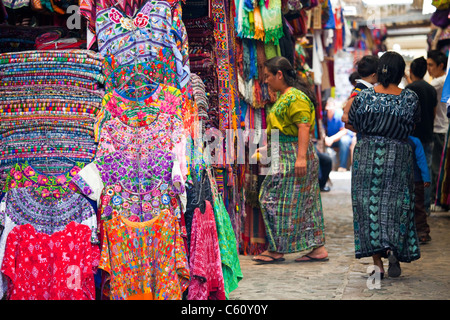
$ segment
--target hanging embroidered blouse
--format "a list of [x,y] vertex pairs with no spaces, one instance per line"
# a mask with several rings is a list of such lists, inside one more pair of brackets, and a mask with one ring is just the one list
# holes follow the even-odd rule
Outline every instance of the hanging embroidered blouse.
[[96,23],[96,33],[99,50],[102,55],[109,53],[113,54],[121,65],[132,64],[137,62],[157,60],[160,49],[166,48],[171,50],[173,54],[165,56],[165,59],[175,58],[176,72],[180,81],[179,86],[184,87],[189,79],[190,70],[188,66],[183,66],[183,57],[174,38],[177,31],[172,25],[172,16],[169,3],[162,1],[149,0],[131,17],[116,7],[103,7],[101,3],[97,4]]
[[141,127],[153,122],[159,112],[174,115],[179,119],[183,119],[184,112],[187,111],[187,98],[177,89],[160,83],[157,88],[152,91],[149,95],[138,98],[130,97],[116,89],[106,94],[103,100],[103,108],[99,113],[94,127],[96,140],[98,141],[100,130],[104,122],[113,118],[119,118],[124,124],[135,127]]
[[102,127],[99,140],[96,157],[100,157],[120,150],[124,154],[130,158],[136,158],[138,155],[145,158],[152,152],[156,150],[165,150],[172,151],[179,163],[183,179],[186,180],[187,172],[185,138],[182,132],[182,125],[177,116],[164,113],[159,113],[157,117],[150,125],[143,127],[132,127],[122,123],[117,117],[106,122]]
[[65,228],[52,234],[48,234],[37,231],[31,224],[22,225],[15,228],[9,233],[1,271],[8,281],[9,287],[7,294],[7,300],[95,300],[95,288],[94,277],[100,258],[100,251],[98,245],[93,245],[90,240],[91,232],[89,227],[71,221]]
[[108,92],[120,87],[129,80],[130,75],[134,73],[140,73],[156,82],[174,87],[179,87],[179,82],[174,59],[170,59],[170,55],[172,55],[172,51],[165,48],[159,50],[157,59],[149,61],[136,63],[137,64],[122,65],[118,62],[113,54],[107,53],[104,58],[103,73],[105,77],[105,91]]
[[177,219],[167,210],[163,210],[160,215],[151,220],[144,222],[133,222],[122,216],[105,222],[105,231],[99,267],[110,275],[110,299],[115,300],[181,300],[183,291],[187,289],[190,277],[186,253],[180,233],[180,229]]
[[172,152],[157,149],[150,153],[144,158],[134,156],[130,158],[120,151],[97,158],[78,173],[73,180],[84,194],[98,203],[101,219],[109,220],[118,216],[123,216],[132,221],[147,221],[157,216],[164,210],[170,210],[178,219],[181,214],[177,199],[178,195],[186,193],[179,165]]
[[[2,230],[0,241],[0,265],[4,257],[6,243],[9,233],[17,226],[28,224],[32,225],[37,231],[50,235],[65,228],[72,221],[86,225],[91,231],[90,239],[92,243],[98,243],[97,226],[97,217],[94,208],[84,196],[69,189],[64,189],[61,193],[57,192],[58,186],[53,189],[48,186],[39,192],[39,188],[35,189],[32,185],[27,187],[9,189],[1,201],[0,208],[0,222]],[[4,286],[0,285],[0,296],[3,296]],[[39,181],[38,184],[45,185],[47,181]],[[2,284],[2,280],[0,278],[0,284]]]

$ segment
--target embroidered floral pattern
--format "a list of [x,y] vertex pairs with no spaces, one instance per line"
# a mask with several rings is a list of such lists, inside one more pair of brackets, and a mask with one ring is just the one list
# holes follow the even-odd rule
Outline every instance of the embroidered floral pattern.
[[97,153],[98,157],[120,150],[130,158],[138,156],[146,157],[157,149],[164,150],[173,150],[174,146],[180,142],[182,134],[182,125],[178,118],[173,115],[165,114],[160,114],[151,125],[144,127],[132,127],[125,124],[116,118],[109,121],[104,124],[100,135]]
[[11,189],[34,186],[36,192],[40,194],[44,198],[52,196],[55,198],[59,198],[70,190],[77,191],[77,186],[71,182],[72,178],[85,166],[85,163],[79,162],[70,170],[65,173],[56,176],[48,175],[39,172],[31,166],[28,162],[17,163],[10,171],[3,189],[3,193]]
[[144,223],[135,223],[128,221],[122,216],[105,222],[105,230],[101,258],[99,267],[105,271],[111,276],[110,286],[111,300],[117,300],[128,299],[133,297],[138,298],[160,300],[181,300],[183,291],[187,289],[190,277],[186,253],[180,233],[178,221],[171,214],[168,210],[163,210],[158,218]]
[[184,130],[187,125],[184,121],[185,114],[189,114],[187,107],[185,98],[178,89],[161,84],[149,97],[142,99],[138,104],[136,101],[128,99],[122,96],[115,91],[106,94],[103,100],[103,110],[98,116],[94,128],[96,136],[96,140],[98,141],[101,129],[106,122],[114,118],[118,118],[123,124],[133,127],[144,127],[155,124],[153,123],[159,114],[166,114],[171,115],[171,119],[175,132],[180,133],[180,130]]
[[105,187],[101,196],[101,205],[99,209],[102,219],[107,220],[115,217],[121,215],[126,217],[133,221],[147,221],[160,214],[161,210],[170,209],[176,216],[180,216],[180,209],[177,201],[171,202],[171,199],[184,192],[184,185],[181,184],[181,177],[178,175],[172,175],[174,157],[172,153],[160,150],[156,150],[146,158],[140,159],[131,159],[118,152],[100,158],[95,161]]

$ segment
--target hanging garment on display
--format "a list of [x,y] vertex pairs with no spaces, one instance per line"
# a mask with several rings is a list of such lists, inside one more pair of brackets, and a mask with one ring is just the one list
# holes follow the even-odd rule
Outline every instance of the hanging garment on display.
[[107,7],[101,8],[100,4],[97,8],[96,21],[96,32],[99,51],[103,56],[109,53],[113,54],[117,60],[121,65],[133,63],[137,58],[139,62],[146,61],[151,61],[157,59],[161,49],[166,49],[172,52],[163,58],[167,60],[175,58],[176,70],[180,82],[179,87],[185,87],[189,78],[189,66],[183,65],[183,61],[185,61],[174,37],[177,31],[172,25],[172,14],[169,4],[163,1],[148,0],[131,18],[115,7]]
[[227,300],[229,297],[229,293],[238,287],[238,283],[242,280],[243,276],[240,265],[238,254],[238,248],[236,238],[232,226],[229,215],[226,209],[222,196],[218,189],[216,180],[213,176],[209,169],[207,171],[210,181],[211,189],[213,196],[213,206],[218,236],[224,283],[225,293]]
[[100,157],[120,151],[129,158],[135,158],[139,157],[144,158],[148,157],[153,152],[158,149],[172,152],[173,156],[177,160],[183,180],[187,180],[186,149],[184,141],[185,137],[182,134],[181,122],[174,115],[166,114],[159,114],[155,120],[147,126],[141,127],[132,127],[125,124],[117,118],[112,119],[103,125],[96,157]]
[[105,91],[108,92],[120,87],[129,80],[130,76],[134,73],[142,74],[147,77],[151,77],[156,82],[177,88],[179,85],[178,77],[176,70],[175,61],[172,59],[165,59],[165,56],[171,52],[166,49],[161,49],[158,54],[158,58],[152,61],[140,62],[122,65],[116,60],[114,55],[110,54],[105,54],[104,59],[103,69],[102,71],[105,77]]
[[152,123],[159,113],[164,113],[172,116],[178,121],[181,126],[175,129],[181,131],[189,129],[191,124],[191,116],[188,115],[189,110],[185,95],[182,95],[178,89],[165,85],[159,84],[156,88],[147,95],[142,97],[137,100],[118,89],[115,89],[104,96],[102,111],[98,113],[95,129],[97,134],[104,122],[114,118],[119,118],[125,124],[134,127],[142,127]]
[[224,287],[224,281],[223,277],[217,233],[213,210],[210,202],[206,200],[203,213],[199,207],[195,209],[192,225],[192,233],[190,247],[189,266],[190,264],[191,281],[189,287],[188,300],[225,300],[226,298]]
[[171,78],[171,73],[165,70],[174,69],[164,62],[153,61],[148,63],[139,63],[135,62],[134,65],[118,65],[114,55],[108,55],[106,59],[105,65],[108,75],[106,82],[106,94],[103,100],[103,109],[101,113],[98,117],[98,122],[96,126],[96,133],[104,120],[110,117],[120,117],[124,123],[128,123],[132,120],[133,126],[137,125],[141,126],[145,125],[144,117],[147,121],[152,121],[159,110],[168,113],[176,113],[182,119],[184,128],[184,134],[194,136],[194,125],[198,120],[198,108],[194,101],[191,100],[192,88],[189,94],[184,88],[180,90],[171,84],[175,78]]
[[1,271],[8,280],[9,289],[7,299],[12,300],[95,300],[95,291],[94,274],[99,263],[100,253],[98,246],[92,244],[90,240],[91,232],[90,227],[71,221],[66,227],[52,234],[48,234],[37,231],[31,224],[22,225],[15,228],[9,233]]
[[215,25],[214,34],[216,45],[215,49],[217,56],[217,66],[219,102],[219,130],[222,132],[230,128],[230,111],[234,106],[233,98],[236,93],[233,86],[236,74],[231,74],[232,67],[230,64],[229,42],[230,38],[227,12],[226,1],[222,0],[211,0],[212,13],[211,15]]
[[213,202],[211,188],[209,179],[207,175],[206,170],[202,170],[198,173],[195,171],[191,173],[192,179],[186,184],[187,196],[187,202],[186,209],[184,215],[185,223],[187,234],[187,242],[188,248],[190,248],[191,238],[192,225],[196,209],[200,209],[201,212],[205,212],[206,201]]
[[[0,243],[0,265],[4,258],[10,233],[18,226],[27,225],[31,225],[36,231],[50,235],[62,230],[71,222],[76,222],[85,225],[90,231],[90,241],[94,244],[98,244],[97,231],[97,218],[96,213],[92,205],[82,195],[67,188],[46,185],[44,177],[40,184],[41,188],[25,187],[10,189],[2,199],[0,215],[0,221],[3,229],[1,234]],[[7,290],[3,281],[0,296],[4,294]]]
[[183,292],[187,289],[190,278],[189,268],[178,221],[169,210],[162,210],[160,214],[153,219],[143,222],[133,222],[123,216],[119,216],[106,222],[100,263],[98,267],[108,273],[110,285],[110,300],[181,300]]
[[172,153],[161,150],[155,150],[146,157],[141,159],[129,158],[120,151],[98,158],[84,168],[73,180],[86,195],[101,205],[99,209],[103,220],[111,219],[119,215],[124,216],[132,221],[146,221],[155,217],[164,209],[169,209],[173,214],[176,208],[179,214],[178,204],[176,200],[177,195],[185,192],[184,184],[179,167]]

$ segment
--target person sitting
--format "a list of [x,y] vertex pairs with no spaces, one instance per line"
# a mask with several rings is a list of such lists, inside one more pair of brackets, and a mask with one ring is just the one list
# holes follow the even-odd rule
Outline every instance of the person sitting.
[[354,144],[354,138],[355,134],[351,131],[345,128],[345,123],[341,120],[343,113],[343,109],[339,107],[333,98],[329,98],[325,107],[327,116],[327,135],[325,138],[325,146],[339,149],[339,164],[338,171],[342,172],[347,171],[347,166],[349,157],[351,154],[351,148]]

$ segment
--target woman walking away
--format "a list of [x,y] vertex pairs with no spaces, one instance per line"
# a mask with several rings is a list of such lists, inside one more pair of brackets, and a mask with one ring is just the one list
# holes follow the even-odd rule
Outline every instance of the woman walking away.
[[[284,254],[297,252],[312,249],[309,253],[294,260],[298,262],[328,261],[328,253],[324,246],[325,241],[323,215],[318,179],[319,171],[319,161],[310,137],[315,125],[315,95],[307,86],[300,83],[292,66],[286,58],[278,56],[266,61],[264,70],[265,74],[265,81],[272,90],[281,94],[269,112],[267,119],[267,132],[269,137],[272,130],[279,129],[279,143],[275,145],[271,142],[272,163],[268,174],[262,184],[259,198],[269,245],[268,250],[252,259],[260,263],[271,263],[284,261]],[[267,146],[256,150],[262,154],[267,153]],[[279,155],[279,160],[277,164],[273,159],[276,151]]]
[[389,51],[381,56],[377,73],[379,84],[374,87],[361,91],[355,98],[349,112],[348,123],[362,135],[355,148],[351,186],[354,221],[355,249],[356,258],[372,257],[383,279],[384,273],[382,258],[388,258],[389,264],[388,273],[389,277],[398,277],[401,273],[400,262],[410,262],[420,258],[419,244],[414,219],[415,214],[413,153],[407,140],[420,116],[418,97],[412,90],[399,88],[405,69],[405,62],[400,54]]

